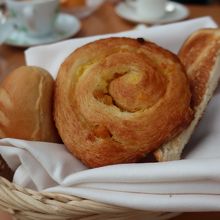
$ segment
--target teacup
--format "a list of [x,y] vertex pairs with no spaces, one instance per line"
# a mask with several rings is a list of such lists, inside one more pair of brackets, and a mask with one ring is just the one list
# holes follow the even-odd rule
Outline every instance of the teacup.
[[149,20],[156,20],[161,18],[165,15],[166,11],[166,8],[167,0],[125,0],[126,4],[129,4],[130,7],[133,7],[138,17],[142,19]]
[[48,35],[52,33],[54,29],[55,21],[59,11],[59,8],[60,0],[6,0],[6,5],[10,16],[13,21],[18,29],[33,37],[42,37]]

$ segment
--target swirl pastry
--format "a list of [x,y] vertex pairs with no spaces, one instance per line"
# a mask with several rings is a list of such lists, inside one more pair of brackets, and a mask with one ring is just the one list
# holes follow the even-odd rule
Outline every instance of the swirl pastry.
[[202,29],[195,32],[184,42],[179,52],[179,56],[186,69],[189,80],[192,93],[192,107],[195,113],[195,116],[190,125],[177,136],[159,149],[154,153],[158,161],[162,161],[175,160],[180,159],[183,150],[185,146],[188,142],[195,129],[207,106],[209,101],[212,97],[214,92],[217,87],[220,77],[220,29]]
[[78,158],[89,167],[97,167],[111,164],[135,162],[142,158],[148,153],[156,149],[164,143],[171,139],[186,127],[192,119],[193,115],[190,105],[191,97],[188,80],[183,67],[177,56],[153,43],[145,41],[141,38],[136,40],[127,38],[110,38],[90,43],[78,49],[69,56],[61,66],[56,80],[55,101],[55,121],[60,135],[67,148]]

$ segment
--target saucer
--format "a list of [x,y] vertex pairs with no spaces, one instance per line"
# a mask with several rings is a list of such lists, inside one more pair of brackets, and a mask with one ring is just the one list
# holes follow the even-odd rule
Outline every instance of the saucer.
[[189,12],[187,8],[183,5],[182,4],[170,1],[169,1],[166,6],[166,11],[165,15],[161,18],[156,20],[146,20],[142,18],[138,17],[137,13],[136,15],[136,10],[131,6],[127,4],[124,2],[119,3],[116,7],[115,10],[118,16],[119,16],[129,21],[137,23],[156,24],[161,24],[173,22],[181,20],[185,18],[189,15]]
[[60,13],[57,18],[55,24],[55,28],[53,33],[49,35],[42,37],[36,38],[38,37],[33,37],[29,36],[23,31],[15,29],[5,42],[5,44],[14,46],[19,47],[28,47],[43,44],[53,43],[59,41],[66,39],[74,35],[80,30],[80,25],[81,27],[80,21],[74,16],[68,14],[62,13]]

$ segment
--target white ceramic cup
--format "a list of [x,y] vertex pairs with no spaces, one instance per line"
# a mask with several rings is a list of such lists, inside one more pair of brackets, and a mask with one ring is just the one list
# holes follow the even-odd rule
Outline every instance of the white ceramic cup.
[[52,33],[54,29],[55,21],[59,11],[59,5],[60,1],[58,0],[6,0],[6,5],[9,12],[9,15],[11,18],[15,23],[18,29],[33,37],[42,37],[48,35]]
[[126,0],[126,3],[129,4],[130,7],[133,7],[136,12],[137,16],[142,19],[149,20],[156,20],[161,18],[165,15],[166,11],[166,8],[167,0]]

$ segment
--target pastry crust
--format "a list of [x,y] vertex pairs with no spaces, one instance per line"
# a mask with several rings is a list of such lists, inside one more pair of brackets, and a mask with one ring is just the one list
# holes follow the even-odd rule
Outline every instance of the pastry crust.
[[182,151],[189,140],[196,127],[206,108],[209,101],[212,97],[215,90],[218,84],[220,76],[220,29],[202,29],[195,32],[184,42],[179,52],[179,56],[186,69],[188,77],[190,82],[190,86],[192,93],[192,107],[195,112],[195,116],[193,120],[190,124],[182,133],[160,148],[154,153],[157,160],[160,161],[177,160],[181,158]]
[[188,80],[183,67],[177,56],[153,43],[141,39],[119,38],[110,38],[90,43],[78,49],[74,52],[65,60],[60,69],[56,80],[55,99],[55,121],[60,135],[66,147],[78,158],[89,167],[97,167],[111,164],[135,162],[151,151],[156,149],[164,143],[171,139],[186,127],[192,119],[193,113],[190,107],[191,95]]
[[3,80],[0,85],[0,138],[15,138],[29,140],[52,142],[61,142],[60,138],[57,132],[53,118],[53,103],[54,81],[49,73],[45,70],[39,67],[23,66],[16,69]]

